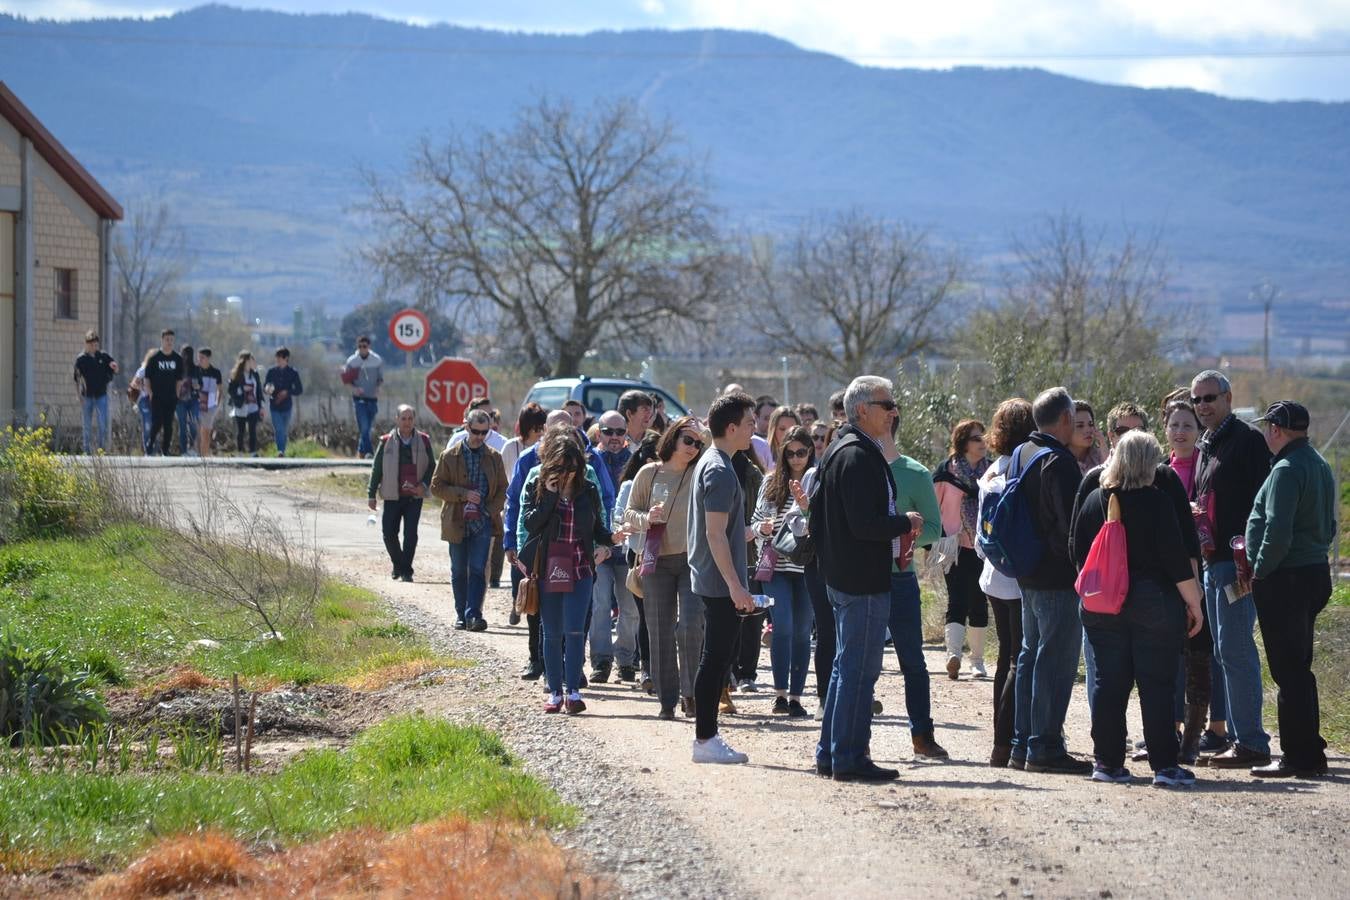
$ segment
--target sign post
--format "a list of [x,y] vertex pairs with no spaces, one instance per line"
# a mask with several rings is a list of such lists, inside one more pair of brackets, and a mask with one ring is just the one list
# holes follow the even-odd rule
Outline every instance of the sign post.
[[489,395],[489,382],[472,361],[460,358],[444,357],[426,374],[424,396],[427,410],[443,425],[449,427],[462,424],[468,405],[475,399]]

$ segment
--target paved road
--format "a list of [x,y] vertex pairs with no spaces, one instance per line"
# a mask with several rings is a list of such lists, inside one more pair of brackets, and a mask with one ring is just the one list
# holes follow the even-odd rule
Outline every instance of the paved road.
[[[900,767],[901,781],[885,787],[837,785],[811,773],[816,724],[770,717],[771,694],[737,695],[740,714],[723,720],[723,732],[734,746],[751,754],[750,766],[696,767],[688,761],[693,728],[687,721],[659,722],[655,700],[621,685],[597,687],[587,693],[588,713],[568,721],[702,837],[727,869],[739,873],[738,893],[768,897],[1023,896],[1348,896],[1350,771],[1343,753],[1333,757],[1333,777],[1317,781],[1258,783],[1243,774],[1197,770],[1200,782],[1193,790],[1165,791],[1140,782],[1129,786],[1099,785],[1085,779],[1036,775],[985,766],[991,741],[989,682],[946,680],[939,650],[928,650],[939,739],[953,754],[950,763],[913,762],[903,710],[903,685],[894,656],[889,654],[878,691],[887,711],[876,722],[873,751],[880,764]],[[377,529],[366,524],[368,514],[359,499],[313,492],[313,474],[230,472],[227,489],[272,514],[291,518],[300,509],[336,574],[446,622],[452,619],[447,558],[432,512],[424,521],[416,584],[390,583]],[[506,626],[507,592],[494,590],[487,601],[490,631],[470,637],[483,654],[525,658],[525,628]],[[1086,701],[1078,686],[1066,727],[1072,748],[1081,752],[1090,746]],[[519,683],[519,716],[542,715],[539,687]],[[170,481],[175,496],[185,503],[196,494],[195,481],[187,476]],[[1136,711],[1132,711],[1131,733],[1141,733]],[[1147,764],[1133,763],[1136,777],[1146,773]]]

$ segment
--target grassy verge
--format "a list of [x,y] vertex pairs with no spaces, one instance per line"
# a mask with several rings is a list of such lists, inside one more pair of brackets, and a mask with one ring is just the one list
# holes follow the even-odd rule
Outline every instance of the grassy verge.
[[[119,525],[89,539],[34,540],[0,547],[0,628],[11,628],[33,646],[62,648],[111,684],[134,684],[173,665],[187,664],[211,677],[227,677],[234,672],[259,681],[306,683],[354,679],[379,669],[437,659],[421,636],[397,622],[375,594],[333,581],[325,582],[310,625],[277,641],[259,641],[239,610],[218,605],[168,584],[139,560],[172,547],[172,537],[141,526]],[[191,643],[204,637],[220,642],[219,648],[203,649]]]
[[219,775],[187,773],[112,776],[79,771],[0,773],[0,794],[7,798],[0,806],[0,871],[27,871],[75,860],[94,860],[120,865],[162,837],[211,828],[251,844],[291,845],[345,829],[364,827],[395,830],[450,815],[552,826],[573,824],[576,814],[549,789],[520,770],[497,737],[477,727],[464,727],[420,716],[400,716],[366,730],[348,751],[307,751],[275,775]]
[[1341,748],[1350,748],[1350,584],[1338,580],[1327,609],[1318,617],[1313,669],[1318,681],[1322,732],[1324,738],[1334,746]]

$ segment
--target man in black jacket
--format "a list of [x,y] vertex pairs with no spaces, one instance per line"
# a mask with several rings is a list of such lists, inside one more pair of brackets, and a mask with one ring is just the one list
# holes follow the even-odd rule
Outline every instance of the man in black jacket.
[[824,709],[821,736],[816,752],[817,771],[838,781],[886,781],[898,777],[898,771],[876,766],[868,755],[874,687],[882,666],[885,631],[889,620],[891,564],[899,557],[898,536],[922,529],[923,518],[916,512],[897,512],[895,483],[879,442],[890,433],[898,412],[889,380],[874,376],[860,376],[845,391],[845,409],[850,424],[843,426],[819,465],[816,489],[807,509],[820,569],[836,619],[837,647]]
[[1064,741],[1063,726],[1078,668],[1082,636],[1075,585],[1077,571],[1070,554],[1069,540],[1074,502],[1082,471],[1067,446],[1074,433],[1074,402],[1065,388],[1059,387],[1042,392],[1031,405],[1036,429],[1027,442],[1014,451],[1010,472],[1023,470],[1042,448],[1051,450],[1025,471],[1019,491],[1030,507],[1035,530],[1043,546],[1042,556],[1030,575],[1017,579],[1022,592],[1023,642],[1017,665],[1015,731],[1011,765],[1028,771],[1085,775],[1092,773],[1093,763],[1068,755]]
[[1270,764],[1270,739],[1262,724],[1263,691],[1260,661],[1254,635],[1257,613],[1251,591],[1235,597],[1237,576],[1230,540],[1243,534],[1256,497],[1271,468],[1271,454],[1262,433],[1233,414],[1231,384],[1223,373],[1209,369],[1197,375],[1191,385],[1192,402],[1205,432],[1197,443],[1199,454],[1195,477],[1195,501],[1208,511],[1215,550],[1204,560],[1205,615],[1214,636],[1214,669],[1224,685],[1228,710],[1228,730],[1235,744],[1209,760],[1211,766],[1223,768],[1252,768]]
[[150,402],[152,414],[152,425],[147,447],[153,448],[156,435],[161,435],[162,455],[168,456],[171,449],[178,383],[185,377],[185,367],[183,357],[174,350],[175,332],[167,328],[161,332],[161,349],[147,359],[145,367],[145,376],[150,388]]

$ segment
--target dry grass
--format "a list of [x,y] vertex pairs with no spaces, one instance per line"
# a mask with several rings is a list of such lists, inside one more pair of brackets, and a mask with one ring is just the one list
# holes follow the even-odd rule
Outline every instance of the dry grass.
[[345,686],[357,691],[375,691],[396,683],[411,681],[428,673],[448,667],[446,660],[435,658],[425,658],[405,661],[384,666],[352,676],[343,682]]
[[228,683],[219,679],[214,679],[189,666],[177,666],[167,671],[158,679],[146,685],[143,690],[148,694],[157,694],[169,692],[192,692],[210,688],[224,688]]
[[583,873],[573,857],[555,845],[543,831],[520,826],[455,818],[424,824],[392,836],[372,829],[351,830],[259,860],[249,856],[241,844],[210,832],[164,841],[122,873],[103,877],[89,887],[88,897],[137,897],[189,892],[195,897],[228,898],[292,896],[354,897],[359,896],[398,896],[428,898],[588,898],[610,893],[606,885]]

